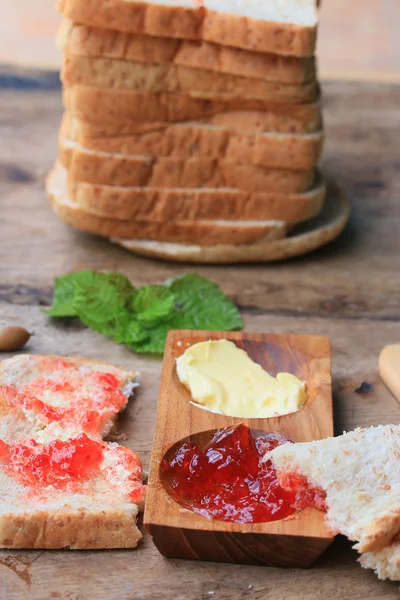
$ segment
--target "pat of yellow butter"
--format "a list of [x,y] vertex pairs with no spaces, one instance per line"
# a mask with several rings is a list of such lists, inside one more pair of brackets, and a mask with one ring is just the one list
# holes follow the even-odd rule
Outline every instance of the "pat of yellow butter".
[[177,373],[180,380],[189,390],[194,401],[210,410],[229,416],[251,418],[265,418],[289,413],[298,410],[306,401],[306,384],[290,373],[278,373],[276,378],[267,373],[261,366],[251,360],[247,353],[228,340],[202,342],[192,345],[176,361]]

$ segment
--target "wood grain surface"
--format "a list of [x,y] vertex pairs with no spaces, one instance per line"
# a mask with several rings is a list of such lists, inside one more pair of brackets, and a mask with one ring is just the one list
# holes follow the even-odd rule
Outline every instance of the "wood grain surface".
[[[335,425],[337,434],[360,425],[400,422],[400,406],[381,381],[377,369],[378,355],[383,346],[400,341],[400,206],[399,163],[400,87],[365,84],[324,84],[324,102],[327,133],[326,168],[344,185],[352,198],[353,210],[350,225],[337,241],[316,253],[283,263],[255,266],[193,267],[139,258],[102,240],[69,230],[57,221],[47,205],[42,184],[56,154],[57,126],[62,113],[59,90],[50,90],[54,82],[13,72],[0,74],[0,83],[20,85],[20,90],[4,89],[0,92],[0,320],[12,324],[20,323],[35,333],[26,349],[35,353],[62,353],[106,360],[142,371],[141,388],[119,426],[127,435],[126,443],[138,452],[148,470],[156,410],[161,364],[160,359],[138,356],[78,324],[52,322],[38,309],[51,301],[52,278],[75,268],[117,269],[127,274],[136,285],[158,282],[194,270],[214,280],[241,307],[246,331],[324,335],[331,338]],[[337,538],[310,570],[299,570],[196,562],[162,558],[147,535],[136,551],[90,552],[0,552],[0,591],[6,600],[44,600],[51,599],[74,600],[190,599],[311,600],[351,600],[398,599],[399,584],[378,581],[374,574],[359,568],[356,554],[344,538]],[[356,392],[363,380],[372,384],[374,391],[364,395]]]
[[[163,364],[144,518],[144,523],[161,553],[168,557],[213,560],[225,562],[279,566],[306,567],[313,563],[331,543],[332,538],[324,525],[324,513],[314,509],[299,512],[295,518],[264,523],[232,523],[220,520],[210,520],[189,510],[183,510],[177,502],[173,502],[168,491],[168,482],[160,470],[160,463],[185,442],[194,442],[202,448],[211,441],[217,430],[244,423],[255,431],[278,433],[295,441],[311,441],[333,435],[332,394],[330,344],[326,337],[242,332],[182,331],[176,330],[168,335]],[[209,340],[229,339],[272,375],[282,372],[288,372],[307,382],[307,403],[296,412],[268,419],[226,417],[195,406],[187,389],[179,380],[174,362],[191,345]]]

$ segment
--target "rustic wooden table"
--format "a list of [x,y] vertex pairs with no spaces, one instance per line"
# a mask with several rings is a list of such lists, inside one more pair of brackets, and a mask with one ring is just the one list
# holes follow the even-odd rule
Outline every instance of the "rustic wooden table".
[[[139,258],[102,240],[70,230],[57,221],[49,209],[44,192],[44,178],[56,154],[56,133],[61,114],[60,93],[52,76],[25,76],[0,72],[0,136],[0,319],[10,323],[21,323],[35,332],[29,347],[30,352],[84,355],[138,368],[142,373],[142,387],[120,425],[128,434],[127,444],[136,449],[148,468],[158,391],[161,360],[140,357],[82,327],[50,322],[38,308],[50,302],[53,277],[72,269],[92,268],[124,271],[135,284],[158,282],[193,269],[217,282],[241,309],[247,330],[328,335],[332,339],[335,419],[336,432],[357,426],[400,421],[400,406],[382,384],[377,373],[377,355],[384,345],[400,341],[400,182],[396,177],[400,163],[400,88],[390,85],[329,83],[323,86],[327,137],[325,168],[346,187],[354,203],[351,222],[338,241],[311,255],[274,265],[217,267],[189,267]],[[399,598],[398,584],[378,581],[372,573],[361,569],[356,562],[357,555],[346,540],[339,537],[310,570],[293,570],[168,560],[158,554],[147,535],[136,551],[82,552],[59,551],[43,552],[4,551],[0,553],[0,590],[6,600],[62,598],[66,600],[109,599],[244,599],[305,600]],[[364,379],[374,385],[374,392],[363,396],[354,391]],[[5,89],[14,84],[19,89]]]

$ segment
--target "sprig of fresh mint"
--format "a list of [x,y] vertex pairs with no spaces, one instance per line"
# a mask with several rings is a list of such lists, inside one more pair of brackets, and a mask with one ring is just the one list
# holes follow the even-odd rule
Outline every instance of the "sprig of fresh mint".
[[105,273],[87,270],[67,274],[55,279],[55,286],[52,308],[43,311],[53,317],[77,317],[86,325],[97,332],[111,337],[115,342],[127,345],[137,352],[148,353],[163,353],[167,334],[170,329],[189,329],[234,330],[242,329],[243,324],[239,311],[235,306],[214,283],[194,273],[189,274],[158,284],[134,288],[126,276],[117,272]]

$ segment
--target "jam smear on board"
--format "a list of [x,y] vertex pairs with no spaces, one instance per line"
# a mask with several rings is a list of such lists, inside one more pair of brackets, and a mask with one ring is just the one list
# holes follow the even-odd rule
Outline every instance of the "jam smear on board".
[[247,426],[242,424],[238,426],[218,431],[210,442],[203,448],[192,442],[183,443],[167,458],[162,461],[160,471],[168,492],[177,502],[196,513],[212,519],[243,523],[253,523],[273,521],[286,518],[303,509],[312,506],[324,510],[324,493],[309,486],[304,478],[297,478],[293,475],[290,482],[292,490],[283,489],[279,483],[275,469],[270,461],[261,462],[265,453],[280,445],[292,441],[282,435],[267,433],[255,438]]
[[10,445],[0,440],[0,465],[11,475],[24,484],[34,487],[51,485],[59,488],[71,483],[75,483],[89,478],[98,470],[103,460],[103,444],[88,438],[84,433],[75,438],[65,441],[55,440],[44,445],[37,443],[33,440],[26,444],[20,444]]
[[[65,376],[59,375],[56,380],[46,376],[40,376],[23,386],[6,385],[0,386],[0,394],[5,398],[8,405],[34,411],[46,422],[58,422],[64,426],[79,424],[80,429],[89,434],[100,433],[106,422],[126,405],[128,399],[119,388],[121,382],[114,374],[97,371],[85,373],[80,373],[76,365],[65,359],[45,357],[39,365],[43,372],[51,374],[51,366],[54,370],[63,369],[68,371]],[[57,398],[61,398],[60,406],[55,406],[45,401],[49,397]],[[85,390],[86,386],[90,391],[90,396]]]

